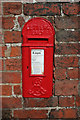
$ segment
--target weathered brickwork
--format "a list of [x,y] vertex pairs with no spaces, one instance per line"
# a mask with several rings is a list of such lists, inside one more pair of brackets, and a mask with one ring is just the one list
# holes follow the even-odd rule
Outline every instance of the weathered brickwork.
[[56,96],[46,99],[47,98],[42,99],[44,98],[39,99],[35,99],[33,98],[34,99],[30,98],[25,98],[24,101],[24,105],[25,109],[27,107],[56,107],[58,104],[58,97]]
[[14,26],[14,21],[12,21],[16,18],[14,17],[3,17],[2,20],[2,27],[5,29],[12,29]]
[[71,119],[75,118],[73,119],[77,118],[77,109],[73,109],[70,108],[66,109],[54,110],[52,109],[50,113],[50,118],[53,118],[51,119],[55,118],[59,119],[57,118],[61,118],[64,119],[62,118],[69,119],[69,118]]
[[36,3],[34,4],[24,4],[24,14],[27,15],[39,15],[37,16],[42,15],[40,16],[45,15],[50,15],[48,16],[53,15],[60,15],[60,11],[61,7],[60,9],[60,4],[56,3],[58,4],[54,3],[46,3],[44,4],[40,3]]
[[22,13],[22,4],[18,2],[13,3],[9,2],[11,3],[3,3],[3,13],[4,15],[8,15],[12,14],[17,15]]
[[73,31],[69,30],[71,31],[60,30],[56,32],[56,41],[59,42],[78,42],[80,39],[80,35],[78,30]]
[[61,17],[63,16],[59,16],[55,18],[55,25],[57,29],[80,29],[80,24],[79,26],[80,22],[80,16],[74,16],[76,17],[72,16],[65,16]]
[[[61,0],[62,2],[59,0],[21,0],[23,1],[17,0],[14,2],[4,0],[4,2],[0,3],[0,18],[3,17],[0,20],[0,54],[3,53],[0,57],[1,62],[2,66],[0,64],[0,75],[0,79],[2,76],[2,81],[0,81],[0,97],[2,94],[2,120],[7,119],[14,119],[18,118],[23,119],[45,119],[49,120],[62,119],[80,119],[80,87],[79,83],[80,75],[80,64],[79,60],[80,54],[79,56],[80,50],[79,44],[80,36],[80,6],[79,2],[75,2],[75,0],[71,4],[70,0]],[[21,47],[22,41],[22,29],[24,25],[29,19],[33,18],[34,17],[41,17],[46,19],[49,20],[52,24],[55,30],[55,38],[54,51],[53,72],[53,93],[52,97],[48,98],[23,98],[22,95],[22,65],[21,61],[22,57],[22,51]],[[1,30],[2,27],[2,32]]]
[[22,42],[21,33],[20,31],[4,31],[4,39],[5,43],[21,43]]
[[63,4],[62,8],[63,6],[63,10],[64,14],[69,15],[74,15],[72,14],[76,15],[80,14],[80,9],[79,11],[80,5],[80,4],[76,3],[67,3]]

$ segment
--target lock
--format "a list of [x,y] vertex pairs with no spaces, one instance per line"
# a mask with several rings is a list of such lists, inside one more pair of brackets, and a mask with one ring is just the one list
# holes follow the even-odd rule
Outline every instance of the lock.
[[36,17],[36,18],[31,19],[27,22],[25,24],[22,30],[23,41],[22,46],[22,85],[23,97],[47,98],[51,96],[52,96],[53,82],[53,61],[54,49],[53,51],[54,43],[54,38],[55,32],[53,27],[51,23],[47,20],[43,18]]

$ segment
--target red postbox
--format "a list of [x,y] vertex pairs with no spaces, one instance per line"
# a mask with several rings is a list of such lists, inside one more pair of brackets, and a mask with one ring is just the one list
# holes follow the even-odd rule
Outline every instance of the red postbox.
[[23,37],[22,50],[22,81],[23,97],[32,97],[43,98],[47,98],[51,96],[52,96],[53,80],[53,56],[54,52],[53,50],[54,42],[54,38],[55,32],[53,27],[49,21],[45,19],[41,18],[32,18],[34,19],[30,19],[24,26],[22,32]]

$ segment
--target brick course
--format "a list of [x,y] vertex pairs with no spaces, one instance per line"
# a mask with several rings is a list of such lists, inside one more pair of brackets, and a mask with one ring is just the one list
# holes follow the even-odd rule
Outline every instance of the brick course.
[[21,69],[21,59],[6,59],[5,63],[6,67],[5,69],[8,70],[15,70],[13,71],[17,70],[20,71]]
[[2,82],[5,83],[20,83],[21,81],[21,73],[19,72],[3,72],[2,75]]
[[14,113],[14,118],[32,118],[37,119],[40,118],[38,119],[46,118],[44,119],[48,118],[47,115],[48,111],[46,110],[15,110]]
[[57,43],[59,44],[56,44],[55,54],[63,55],[68,54],[78,54],[79,46],[79,44],[77,43],[70,44],[72,43],[63,44]]
[[22,4],[19,2],[14,2],[16,3],[12,2],[10,3],[5,2],[7,3],[3,3],[3,14],[6,15],[13,14],[17,15],[22,13]]
[[60,16],[62,17],[59,16],[55,18],[55,25],[57,29],[80,29],[80,24],[79,26],[80,20],[80,16],[74,16],[76,17],[72,16],[62,16],[64,17]]
[[76,31],[68,31],[64,30],[60,30],[56,32],[56,38],[57,42],[78,42],[80,40],[80,36],[79,31],[74,30]]
[[7,48],[7,46],[3,46],[2,49],[2,57],[14,57],[21,56],[21,47],[18,46],[12,47]]
[[2,14],[1,3],[0,1],[0,16]]
[[51,15],[60,15],[60,4],[52,3],[46,3],[44,4],[40,3],[37,3],[33,4],[24,4],[24,14],[27,15],[47,15],[48,13],[49,17]]
[[60,68],[56,69],[58,68],[56,68],[54,73],[55,81],[56,79],[59,80],[65,80],[66,78],[66,69],[62,68],[64,69]]
[[21,43],[22,42],[21,33],[20,31],[5,31],[4,34],[4,39],[5,43]]
[[56,97],[52,97],[48,99],[44,98],[45,99],[41,98],[43,99],[35,99],[25,98],[24,101],[24,107],[53,107],[58,105],[58,97],[54,96]]
[[66,119],[70,118],[70,119],[78,117],[77,116],[77,109],[64,109],[60,110],[51,110],[50,115],[50,116],[51,119],[56,118],[60,118],[58,119],[62,118],[66,118]]
[[67,76],[70,80],[70,78],[73,79],[78,79],[78,71],[79,69],[78,68],[75,68],[67,70]]
[[2,95],[7,96],[13,95],[12,94],[12,86],[10,85],[2,85]]
[[74,97],[59,97],[59,106],[62,107],[69,107],[73,106],[73,108],[75,104],[74,99]]
[[21,28],[25,23],[25,21],[23,17],[18,17],[18,21]]
[[2,27],[5,29],[12,29],[14,26],[14,21],[12,20],[15,20],[15,17],[3,17],[2,20]]
[[80,96],[76,96],[76,106],[80,106]]
[[2,107],[5,108],[21,108],[22,107],[21,98],[15,98],[13,97],[9,98],[3,97],[2,100]]
[[65,56],[67,57],[61,56],[63,57],[56,57],[55,60],[55,66],[58,67],[78,67],[78,59],[79,61],[78,57],[74,56],[68,56],[70,57]]
[[[78,95],[78,82],[80,82],[76,80],[70,81],[71,80],[66,80],[64,81],[56,81],[55,84],[55,95],[60,95],[58,96],[62,95],[64,96],[73,95]],[[58,89],[57,90],[57,88],[58,88]]]
[[80,14],[80,8],[79,10],[80,6],[78,3],[65,3],[65,5],[64,3],[62,7],[64,14],[71,15],[75,15]]
[[21,95],[21,90],[20,85],[15,85],[14,88],[14,94],[17,95]]

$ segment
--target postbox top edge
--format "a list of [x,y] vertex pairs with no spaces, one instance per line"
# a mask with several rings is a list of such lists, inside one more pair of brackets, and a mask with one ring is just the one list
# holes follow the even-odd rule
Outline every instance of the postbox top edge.
[[53,35],[55,35],[55,31],[51,23],[49,23],[51,22],[47,20],[47,19],[39,17],[34,17],[36,18],[33,18],[27,21],[24,25],[22,31],[22,35],[23,35],[25,30],[28,23],[34,20],[38,19],[46,21],[50,26],[53,32]]

